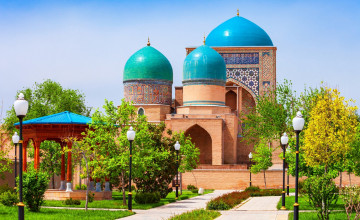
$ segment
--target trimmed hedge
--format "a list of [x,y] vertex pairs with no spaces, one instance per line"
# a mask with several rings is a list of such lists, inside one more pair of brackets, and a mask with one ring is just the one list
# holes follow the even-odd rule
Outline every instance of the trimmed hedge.
[[81,201],[79,200],[74,200],[71,198],[64,200],[63,204],[64,203],[66,205],[80,205],[81,203]]
[[13,206],[17,203],[19,202],[18,196],[16,192],[10,191],[6,191],[1,194],[0,195],[0,203],[4,205],[5,206]]
[[135,202],[139,204],[143,204],[156,203],[160,201],[160,193],[158,192],[151,193],[143,192],[137,192],[135,195]]

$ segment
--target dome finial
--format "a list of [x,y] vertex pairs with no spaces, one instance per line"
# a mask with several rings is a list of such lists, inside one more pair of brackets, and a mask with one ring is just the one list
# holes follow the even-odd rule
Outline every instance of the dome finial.
[[148,36],[148,41],[147,46],[150,46],[150,41]]
[[237,9],[237,15],[239,18],[239,9]]
[[203,44],[206,45],[206,35],[204,31],[204,37]]

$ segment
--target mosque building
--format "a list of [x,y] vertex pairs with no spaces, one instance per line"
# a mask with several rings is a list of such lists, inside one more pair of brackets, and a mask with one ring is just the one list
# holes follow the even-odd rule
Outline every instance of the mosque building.
[[[182,174],[186,185],[196,183],[205,188],[236,188],[249,182],[240,175],[249,175],[240,173],[231,171],[247,170],[249,163],[248,154],[253,150],[253,146],[242,141],[241,130],[241,122],[238,115],[244,113],[256,105],[256,97],[267,92],[268,88],[276,86],[276,49],[267,33],[260,26],[238,15],[224,22],[211,31],[204,41],[204,45],[197,47],[186,47],[187,55],[183,65],[183,77],[182,86],[175,87],[175,100],[172,101],[173,70],[169,61],[163,54],[154,48],[149,43],[130,57],[125,66],[123,77],[125,99],[134,103],[138,110],[138,114],[145,114],[149,121],[157,123],[164,121],[167,127],[174,131],[184,131],[186,135],[190,135],[195,145],[200,151],[200,165],[190,174]],[[221,185],[224,181],[217,181],[227,176],[234,180],[226,186]]]

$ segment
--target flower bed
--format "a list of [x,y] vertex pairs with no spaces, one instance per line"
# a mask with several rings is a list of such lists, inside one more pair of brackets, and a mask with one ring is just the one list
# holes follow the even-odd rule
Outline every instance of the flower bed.
[[210,210],[227,210],[232,208],[239,204],[250,197],[267,196],[280,196],[282,191],[278,189],[252,190],[254,189],[250,190],[246,190],[241,192],[237,191],[225,194],[221,196],[215,198],[211,200],[207,203],[207,209]]

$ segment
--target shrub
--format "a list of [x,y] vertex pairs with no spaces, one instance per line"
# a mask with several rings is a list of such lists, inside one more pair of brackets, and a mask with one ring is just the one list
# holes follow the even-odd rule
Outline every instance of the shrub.
[[302,180],[298,182],[298,190],[300,191],[298,191],[300,195],[304,195],[308,193],[307,192],[305,185],[305,180]]
[[330,209],[330,204],[337,204],[338,194],[339,190],[338,189],[330,176],[325,174],[324,176],[315,176],[308,178],[305,182],[305,188],[309,197],[310,203],[317,211],[317,215],[319,219],[325,220],[329,219]]
[[231,208],[230,206],[223,201],[221,200],[212,200],[207,203],[207,209],[210,210],[227,210]]
[[134,200],[135,198],[136,203],[143,204],[156,203],[160,201],[160,193],[158,192],[151,193],[143,192],[136,193]]
[[23,198],[27,208],[31,211],[37,212],[40,211],[40,206],[43,204],[44,194],[48,186],[49,182],[49,178],[48,174],[44,172],[38,171],[31,167],[29,167],[27,172],[23,172]]
[[193,193],[198,193],[198,189],[194,189],[190,191]]
[[251,187],[247,187],[244,191],[249,192],[253,192],[260,191],[260,188],[257,186],[249,186]]
[[5,206],[12,206],[19,202],[18,195],[16,192],[10,191],[6,191],[1,194],[0,195],[0,203],[4,205]]
[[88,202],[90,203],[94,201],[95,194],[90,192],[88,194]]
[[[348,187],[344,187],[341,191],[341,194],[343,197],[345,208],[346,213],[348,220],[352,219],[351,218],[352,212],[356,212],[356,216],[360,216],[360,187],[358,186],[346,186]],[[357,219],[356,217],[353,219]]]
[[193,190],[198,188],[194,186],[195,185],[190,184],[188,185],[187,186],[187,190]]
[[66,205],[80,205],[81,203],[81,201],[79,200],[74,200],[71,198],[64,200],[63,204],[64,203]]
[[280,189],[263,189],[265,190],[250,192],[250,196],[252,197],[269,196],[281,196],[282,194],[282,190]]
[[1,194],[8,191],[13,191],[13,188],[9,187],[9,185],[7,184],[3,184],[5,185],[1,185],[0,188],[0,194]]
[[75,186],[75,190],[86,190],[87,189],[87,185],[85,184],[81,184],[81,188],[79,184],[76,184]]
[[[221,196],[215,198],[211,200],[207,203],[207,209],[212,210],[226,210],[232,208],[243,201],[250,197],[250,193],[248,192],[240,192],[236,191],[234,192],[228,193]],[[226,205],[226,206],[222,204],[223,203],[227,204]]]

